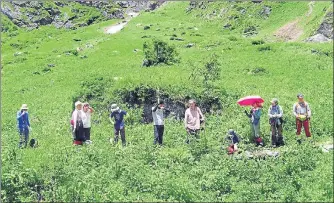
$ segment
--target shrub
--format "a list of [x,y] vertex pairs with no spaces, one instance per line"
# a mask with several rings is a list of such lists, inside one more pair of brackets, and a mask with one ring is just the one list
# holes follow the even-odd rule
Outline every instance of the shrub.
[[180,61],[178,57],[179,54],[176,52],[175,47],[170,46],[165,42],[158,40],[154,39],[152,43],[146,42],[144,43],[143,47],[145,58],[143,62],[143,66],[149,67],[150,66],[154,66],[160,64],[165,64],[170,65],[174,63],[178,63]]

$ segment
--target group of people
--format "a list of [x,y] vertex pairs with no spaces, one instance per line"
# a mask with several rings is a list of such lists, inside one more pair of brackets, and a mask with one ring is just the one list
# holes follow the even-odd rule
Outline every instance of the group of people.
[[[94,110],[88,103],[83,103],[78,100],[75,104],[75,109],[72,114],[71,122],[71,127],[74,145],[91,144],[92,142],[90,137],[91,123],[91,116]],[[185,111],[184,125],[187,136],[186,143],[189,143],[192,138],[200,139],[200,132],[205,122],[205,118],[200,108],[196,105],[196,101],[192,99],[188,103],[189,107]],[[271,100],[271,104],[268,110],[269,122],[271,129],[271,143],[273,147],[285,145],[282,133],[283,117],[283,109],[278,103],[278,99],[275,98]],[[296,118],[297,137],[300,134],[303,126],[307,137],[311,137],[309,126],[310,126],[311,110],[308,104],[301,93],[297,95],[298,101],[293,106],[293,113]],[[114,128],[114,138],[109,139],[112,142],[117,143],[120,135],[121,135],[122,145],[126,146],[125,128],[124,117],[128,113],[124,110],[120,109],[117,104],[112,104],[110,109],[111,111],[109,119]],[[164,116],[165,106],[163,100],[159,100],[157,104],[152,107],[152,111],[154,134],[153,144],[163,145],[164,125]],[[262,113],[262,103],[253,103],[251,110],[249,112],[245,110],[245,113],[249,119],[252,133],[256,145],[260,146],[264,145],[260,132],[260,120]],[[28,108],[27,104],[23,104],[21,108],[17,113],[17,117],[18,129],[20,137],[19,147],[25,146],[26,148],[29,138],[29,132],[31,129],[29,119]],[[240,140],[236,132],[232,129],[229,129],[227,137],[231,142],[228,148],[229,154],[232,154],[238,150],[237,144],[238,144]]]
[[72,117],[70,122],[71,126],[71,129],[73,137],[73,144],[76,145],[82,145],[83,143],[84,142],[88,144],[93,143],[90,139],[91,129],[91,116],[94,111],[94,109],[88,104],[90,103],[83,103],[79,101],[78,100],[75,104],[75,109],[72,113]]
[[[284,145],[284,141],[282,132],[283,128],[282,126],[284,121],[283,118],[283,111],[282,107],[278,103],[278,98],[271,99],[271,104],[268,110],[269,123],[271,127],[271,143],[272,147],[278,147]],[[302,127],[303,127],[307,138],[311,137],[310,128],[311,109],[308,104],[304,99],[304,95],[300,93],[296,95],[298,100],[293,106],[293,114],[296,120],[296,129],[297,127],[296,135],[300,137]],[[264,143],[260,133],[260,120],[262,113],[262,108],[263,108],[261,103],[254,103],[249,113],[245,109],[245,113],[250,120],[252,135],[253,135],[255,144],[263,147]],[[230,144],[227,149],[229,154],[231,154],[239,150],[237,146],[240,140],[236,132],[231,128],[228,133],[227,139],[230,140]],[[297,141],[300,142],[300,139]]]

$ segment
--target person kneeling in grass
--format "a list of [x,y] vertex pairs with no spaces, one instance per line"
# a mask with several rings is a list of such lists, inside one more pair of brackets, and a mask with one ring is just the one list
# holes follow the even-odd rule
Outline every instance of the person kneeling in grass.
[[[115,133],[114,142],[116,144],[118,142],[119,134],[121,134],[122,145],[124,146],[126,145],[125,132],[124,116],[127,114],[126,111],[120,109],[117,105],[118,104],[112,104],[111,107],[111,113],[109,118],[112,125],[113,123],[114,127],[114,135]],[[113,117],[115,121],[112,120]]]
[[228,132],[228,136],[225,138],[230,141],[230,145],[227,148],[228,153],[229,155],[233,154],[238,151],[238,146],[237,146],[239,142],[239,137],[236,132],[232,129],[231,128]]

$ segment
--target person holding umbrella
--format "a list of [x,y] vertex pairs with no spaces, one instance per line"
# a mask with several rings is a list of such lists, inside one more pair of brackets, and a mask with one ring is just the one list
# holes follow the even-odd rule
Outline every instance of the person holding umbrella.
[[257,96],[247,96],[249,97],[245,97],[239,100],[238,101],[237,103],[242,106],[249,106],[251,105],[252,107],[249,113],[245,109],[245,113],[250,119],[250,123],[252,134],[254,138],[255,142],[257,146],[263,146],[264,144],[262,139],[260,135],[260,120],[262,109],[262,105],[261,105],[264,101],[261,97]]

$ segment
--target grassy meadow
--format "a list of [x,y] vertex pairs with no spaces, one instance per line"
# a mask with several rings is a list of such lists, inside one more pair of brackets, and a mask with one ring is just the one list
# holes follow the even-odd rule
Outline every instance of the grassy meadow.
[[[11,25],[9,20],[1,18],[11,28],[11,32],[1,33],[2,46],[1,57],[1,152],[2,166],[1,201],[36,201],[39,195],[46,201],[76,202],[87,201],[101,202],[106,201],[178,201],[182,202],[219,201],[234,202],[238,201],[301,202],[309,201],[326,202],[333,201],[333,151],[324,154],[317,144],[333,141],[333,43],[305,43],[305,39],[314,34],[327,10],[333,6],[331,2],[314,2],[313,11],[308,17],[304,17],[309,10],[308,2],[265,2],[261,4],[221,2],[207,4],[207,9],[196,9],[186,12],[190,2],[169,2],[153,12],[143,12],[137,17],[132,19],[120,33],[109,35],[104,33],[105,28],[118,22],[118,20],[107,21],[74,30],[57,29],[51,26],[44,26],[37,30],[27,31]],[[140,123],[141,108],[128,108],[118,93],[120,89],[131,90],[141,86],[160,89],[177,98],[200,95],[204,89],[201,75],[197,75],[193,80],[190,76],[197,67],[202,67],[214,53],[217,57],[221,71],[221,79],[211,82],[224,106],[220,115],[207,114],[206,130],[200,141],[188,145],[184,143],[186,135],[182,122],[170,118],[166,119],[163,147],[153,146],[153,125]],[[224,138],[228,129],[234,128],[243,138],[240,148],[244,150],[257,150],[248,140],[250,130],[247,117],[243,113],[245,108],[237,105],[236,101],[246,95],[261,95],[265,100],[261,125],[261,132],[269,149],[270,141],[270,128],[266,114],[272,98],[277,97],[283,109],[286,122],[283,133],[287,145],[276,150],[281,153],[279,158],[268,158],[264,160],[240,158],[236,159],[226,154]],[[102,94],[102,98],[89,101],[98,111],[93,115],[92,136],[93,145],[78,147],[73,147],[69,123],[75,97],[88,90],[81,87],[88,81]],[[180,62],[170,66],[162,65],[147,68],[141,66],[144,58],[143,42],[160,39],[175,47],[180,56]],[[299,92],[303,93],[312,110],[311,131],[315,144],[307,142],[297,145],[292,107]],[[113,128],[109,123],[108,112],[102,107],[117,101],[128,113],[126,120],[126,131],[127,147],[110,145],[109,139],[113,134]],[[34,149],[18,149],[18,137],[15,115],[23,103],[28,104],[32,131],[29,138],[37,138],[40,146]],[[304,32],[296,42],[282,42],[272,34],[286,23],[301,18],[299,25]],[[250,26],[256,27],[258,34],[250,37],[244,37],[243,30]],[[267,19],[259,15],[263,5],[271,6],[272,10]],[[224,29],[225,23],[230,23],[233,29]],[[173,35],[185,41],[169,40]],[[194,47],[186,48],[188,43],[193,43]],[[240,14],[241,8],[246,9],[245,14]],[[151,26],[145,31],[144,26]],[[83,51],[76,51],[79,46]]]

